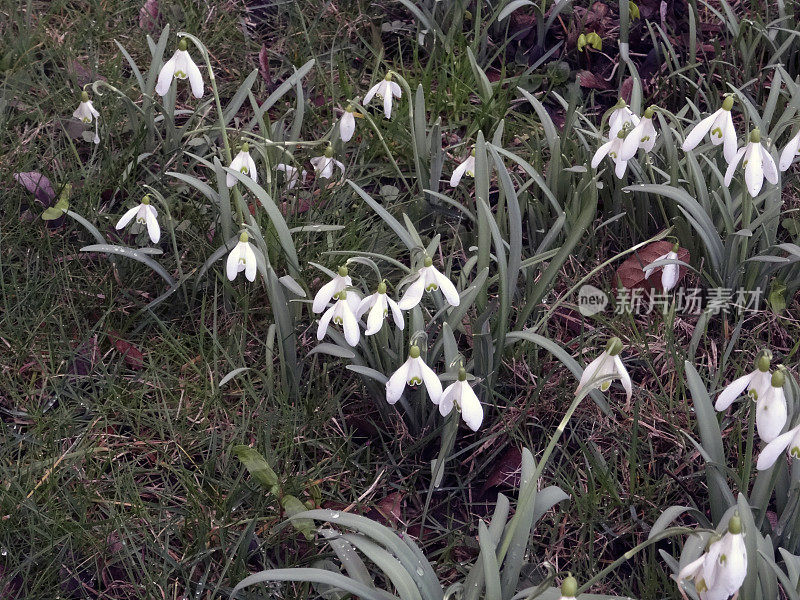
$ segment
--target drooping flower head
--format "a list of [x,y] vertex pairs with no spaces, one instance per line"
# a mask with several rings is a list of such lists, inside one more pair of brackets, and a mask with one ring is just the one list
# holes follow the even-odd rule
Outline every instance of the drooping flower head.
[[330,143],[327,147],[323,156],[311,158],[310,161],[315,170],[316,173],[320,178],[329,179],[333,176],[334,171],[334,167],[338,167],[341,171],[343,177],[346,170],[343,163],[333,158],[333,149]]
[[99,117],[99,113],[93,106],[92,102],[89,98],[88,92],[82,90],[81,99],[78,108],[73,113],[73,117],[87,124],[91,123],[94,119]]
[[451,384],[442,392],[439,404],[439,409],[442,416],[448,415],[451,411],[454,405],[461,414],[463,420],[473,431],[477,431],[480,427],[484,415],[482,407],[478,398],[467,380],[465,369],[460,368],[457,381]]
[[[663,291],[667,292],[674,288],[678,281],[680,272],[678,263],[674,262],[660,267],[662,270],[661,282]],[[675,243],[671,251],[665,254],[660,256],[653,261],[654,263],[663,260],[668,260],[677,261],[678,257],[677,252],[680,249],[679,244]],[[649,267],[644,269],[644,276],[647,280],[657,267]]]
[[386,399],[391,404],[395,404],[401,397],[406,385],[414,387],[424,383],[433,404],[439,404],[442,393],[442,387],[438,378],[431,368],[426,365],[420,355],[420,350],[418,346],[412,345],[409,350],[408,358],[401,366],[389,379],[386,384]]
[[276,171],[280,171],[284,172],[286,185],[289,190],[293,189],[300,180],[304,180],[306,175],[306,170],[299,171],[296,167],[284,163],[280,163],[275,166]]
[[360,329],[358,325],[357,319],[348,300],[348,294],[346,290],[343,290],[334,295],[335,303],[327,309],[321,318],[318,326],[317,339],[321,341],[325,337],[329,324],[332,322],[342,327],[346,341],[350,345],[354,347],[357,345],[360,339]]
[[391,309],[395,324],[400,330],[404,330],[404,319],[401,311],[397,303],[387,295],[387,287],[384,280],[379,285],[377,291],[373,294],[364,298],[361,302],[356,312],[356,317],[360,319],[363,314],[369,311],[367,319],[367,327],[365,331],[365,335],[369,336],[377,333],[381,329],[390,309]]
[[730,162],[724,178],[724,186],[729,186],[739,162],[743,160],[743,166],[745,174],[745,180],[748,191],[752,197],[757,196],[761,189],[765,178],[773,185],[778,183],[778,170],[770,153],[761,143],[760,131],[757,127],[751,131],[748,144],[737,151],[734,159]]
[[339,127],[339,134],[343,142],[347,142],[353,137],[355,130],[355,114],[352,104],[348,104],[348,105],[340,120]]
[[164,97],[168,92],[173,79],[179,79],[183,80],[188,78],[193,95],[197,98],[201,98],[204,93],[204,84],[201,72],[188,53],[188,41],[183,37],[179,42],[178,47],[172,58],[168,60],[160,70],[156,87],[156,91],[160,96]]
[[[255,163],[249,153],[249,145],[246,141],[242,146],[238,154],[231,160],[230,168],[243,174],[248,175],[252,178],[254,182],[257,182],[257,171]],[[226,176],[226,181],[227,187],[232,188],[237,182],[237,178],[229,173]]]
[[571,575],[564,579],[560,589],[561,595],[559,600],[574,600],[577,594],[578,586],[577,580]]
[[118,230],[123,229],[135,218],[136,223],[145,226],[152,242],[157,244],[160,239],[160,228],[157,219],[157,212],[154,206],[151,205],[149,195],[145,195],[139,205],[130,209],[120,218],[115,227]]
[[474,178],[475,174],[475,151],[474,147],[470,154],[454,171],[449,182],[451,187],[456,187],[464,175]]
[[790,167],[794,160],[800,153],[800,130],[798,133],[794,135],[781,153],[779,163],[780,171],[786,171]]
[[238,273],[244,271],[247,279],[251,282],[255,280],[257,268],[257,261],[255,253],[249,241],[249,236],[246,231],[241,231],[239,241],[234,248],[229,254],[226,264],[226,273],[227,277],[230,281],[234,281]]
[[609,139],[613,140],[626,125],[628,130],[635,128],[640,122],[639,117],[634,114],[629,108],[624,100],[620,98],[614,108],[609,118]]
[[772,373],[770,371],[770,364],[772,356],[771,352],[767,351],[763,351],[755,363],[755,369],[746,375],[738,378],[724,388],[717,398],[714,408],[718,411],[726,410],[742,393],[746,388],[748,394],[753,400],[757,400],[765,395],[769,389],[771,382]]
[[695,125],[687,135],[682,146],[682,150],[689,151],[693,149],[701,142],[705,135],[710,133],[710,138],[713,145],[723,144],[723,154],[728,165],[735,159],[737,148],[737,137],[731,114],[734,101],[733,96],[728,96],[724,100],[721,108]]
[[770,388],[756,401],[756,426],[759,437],[766,442],[770,442],[777,438],[786,423],[787,417],[787,405],[783,387],[785,380],[785,376],[782,370],[778,369],[772,374]]
[[319,313],[323,312],[333,297],[340,292],[345,290],[352,285],[352,279],[348,274],[348,270],[347,266],[343,265],[338,268],[338,272],[329,282],[322,286],[315,296],[312,306],[313,313]]
[[638,149],[644,149],[645,152],[649,152],[653,149],[657,137],[657,133],[653,124],[654,111],[654,107],[648,107],[642,118],[636,126],[632,129],[623,142],[620,151],[620,155],[621,159],[627,161],[631,159],[635,156]]
[[364,98],[363,104],[367,105],[372,99],[376,95],[383,100],[384,108],[384,112],[386,119],[391,119],[392,103],[393,97],[400,98],[402,94],[401,88],[396,82],[392,81],[391,73],[387,73],[384,79],[380,82],[374,85],[367,93]]
[[615,173],[618,178],[622,179],[627,168],[628,160],[622,157],[622,147],[626,138],[629,134],[629,130],[623,127],[607,142],[600,146],[594,155],[591,163],[591,167],[596,169],[602,160],[607,156],[612,159],[615,165]]
[[449,279],[434,267],[432,259],[426,256],[422,267],[417,272],[417,277],[414,281],[407,289],[398,305],[403,310],[409,310],[418,304],[422,298],[424,292],[429,292],[440,289],[446,300],[452,306],[458,306],[461,301],[456,288]]
[[[585,368],[576,390],[576,395],[586,386],[592,382],[592,387],[598,387],[604,392],[608,390],[613,379],[619,378],[626,392],[628,403],[632,396],[632,385],[630,377],[619,355],[623,347],[621,340],[614,336],[608,341],[605,351]],[[594,381],[607,376],[614,376],[601,382]]]

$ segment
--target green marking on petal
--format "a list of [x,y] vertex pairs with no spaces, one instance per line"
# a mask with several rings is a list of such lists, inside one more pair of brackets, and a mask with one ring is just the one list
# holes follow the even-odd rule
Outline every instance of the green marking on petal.
[[341,325],[343,324],[343,320],[341,317],[337,316],[333,318],[334,324]]
[[791,457],[796,458],[800,458],[800,447],[796,446],[794,446],[790,449],[789,453]]
[[435,283],[431,283],[424,289],[428,292],[430,292],[438,289],[438,285]]
[[189,76],[186,73],[181,70],[176,70],[174,74],[175,77],[179,79],[185,79]]
[[612,151],[613,152],[609,152],[609,156],[614,159],[618,158],[617,157],[617,153]]
[[600,387],[601,391],[605,392],[606,391],[610,388],[611,382],[609,381],[605,381],[601,383]]
[[422,382],[421,378],[415,376],[408,380],[408,382],[407,382],[409,386],[416,386],[421,384]]

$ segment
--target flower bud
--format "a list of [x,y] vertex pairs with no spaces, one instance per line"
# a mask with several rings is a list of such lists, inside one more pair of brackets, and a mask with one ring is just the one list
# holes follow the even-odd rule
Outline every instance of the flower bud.
[[328,144],[328,145],[325,150],[324,155],[325,157],[330,158],[332,157],[334,153],[332,145]]
[[385,281],[381,281],[378,286],[377,293],[382,294],[386,294],[387,290],[387,287]]
[[783,372],[779,369],[772,374],[771,383],[772,387],[779,388],[783,387],[785,380],[785,376]]
[[249,151],[249,144],[248,142],[244,142],[241,147],[241,151],[245,153],[248,153]]
[[561,589],[561,593],[562,597],[569,598],[573,598],[576,596],[578,588],[578,584],[576,579],[570,575],[562,581]]
[[644,114],[644,118],[651,119],[653,118],[655,110],[655,106],[650,106],[645,110]]
[[729,521],[728,526],[728,532],[735,535],[742,533],[742,524],[741,519],[737,512],[735,512]]
[[677,242],[673,244],[672,248],[672,252],[677,253],[679,252],[680,248],[680,246],[678,242]]
[[621,341],[618,337],[612,337],[608,342],[606,348],[606,352],[611,356],[615,356],[619,354],[623,348],[623,345]]
[[144,196],[141,201],[141,204],[148,205],[150,204],[151,200],[151,196],[148,194]]
[[728,96],[724,99],[723,103],[722,108],[727,111],[731,111],[734,103],[734,99],[732,96]]
[[756,367],[759,371],[764,372],[769,371],[772,356],[771,351],[767,350],[762,352],[758,359],[756,361]]

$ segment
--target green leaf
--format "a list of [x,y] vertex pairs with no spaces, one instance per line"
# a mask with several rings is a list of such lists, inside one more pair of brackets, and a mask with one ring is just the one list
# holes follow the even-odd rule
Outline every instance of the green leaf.
[[292,518],[298,514],[306,511],[307,507],[296,497],[292,495],[286,495],[281,498],[281,504],[288,517],[290,517],[293,525],[300,532],[310,541],[314,539],[315,535],[315,528],[314,521],[310,519],[298,518]]
[[468,57],[477,86],[478,93],[484,103],[488,103],[490,101],[493,94],[493,90],[490,81],[485,73],[478,64],[472,51],[468,45],[466,49]]
[[237,584],[231,593],[231,597],[235,597],[236,593],[245,587],[260,583],[272,581],[300,581],[324,584],[339,588],[357,596],[363,600],[400,600],[399,598],[385,591],[369,587],[358,581],[339,573],[334,573],[325,569],[305,568],[291,568],[287,569],[278,569],[266,570],[249,576]]
[[106,244],[96,244],[87,246],[80,248],[84,252],[98,252],[118,255],[133,259],[144,264],[150,268],[163,278],[171,287],[177,284],[170,274],[158,263],[139,250],[122,246]]
[[268,490],[271,494],[278,495],[280,492],[280,483],[277,475],[261,454],[256,450],[246,445],[237,445],[232,449],[235,455],[257,482]]

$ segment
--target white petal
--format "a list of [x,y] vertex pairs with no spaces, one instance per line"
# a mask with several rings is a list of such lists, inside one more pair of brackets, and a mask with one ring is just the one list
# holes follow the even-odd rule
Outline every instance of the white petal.
[[139,209],[139,205],[135,207],[130,209],[120,218],[115,227],[118,231],[128,225],[133,218],[137,215]]
[[735,170],[745,153],[747,148],[746,146],[739,149],[735,155],[733,160],[729,162],[728,168],[726,171],[724,179],[724,184],[727,188],[729,186],[733,177]]
[[578,394],[582,389],[586,385],[596,376],[600,368],[609,358],[608,353],[604,352],[586,366],[581,377],[575,393]]
[[763,163],[762,164],[763,173],[768,182],[774,185],[778,184],[778,171],[774,160],[769,152],[765,149],[763,149],[762,154]]
[[628,161],[619,158],[615,160],[615,173],[618,179],[623,179],[624,175],[627,168]]
[[372,335],[378,332],[382,328],[384,317],[384,312],[386,309],[386,294],[379,294],[379,298],[375,302],[369,313],[367,321],[367,328],[364,335]]
[[398,83],[391,81],[389,84],[388,88],[393,96],[398,98],[402,98],[402,91]]
[[658,135],[653,123],[652,119],[647,119],[643,129],[643,134],[639,141],[639,147],[644,149],[647,153],[653,150]]
[[153,243],[158,243],[160,238],[160,228],[157,219],[157,214],[154,207],[150,206],[146,207],[145,217],[146,225],[149,237]]
[[386,119],[391,119],[392,102],[393,96],[387,85],[387,88],[384,93],[383,103],[384,105],[384,112]]
[[460,404],[461,414],[464,421],[472,431],[478,431],[482,422],[484,414],[482,407],[478,398],[467,381],[461,383],[461,391]]
[[[236,171],[240,171],[244,162],[244,153],[240,151],[234,158],[231,162],[229,166],[230,169]],[[226,177],[226,184],[228,188],[232,188],[236,184],[237,180],[235,176],[227,172]]]
[[[644,269],[644,275],[645,279],[649,279],[650,275],[652,274],[656,267],[649,266]],[[665,254],[658,257],[650,263],[651,265],[654,263],[668,258],[670,253]]]
[[420,276],[409,286],[400,301],[397,303],[399,308],[403,310],[409,310],[415,307],[421,301],[425,286],[425,280],[424,273],[420,272]]
[[604,157],[608,154],[612,147],[614,141],[609,141],[604,144],[598,148],[592,159],[591,163],[591,167],[596,169]]
[[787,415],[787,408],[782,388],[778,388],[772,387],[765,397],[757,402],[756,409],[756,425],[759,436],[763,441],[770,442],[778,436],[786,423]]
[[621,146],[619,155],[620,159],[627,161],[635,156],[640,145],[640,141],[643,135],[645,123],[651,121],[648,119],[643,119],[634,129],[630,131],[628,135],[624,140]]
[[745,180],[748,190],[752,197],[756,197],[759,193],[763,185],[764,175],[762,165],[762,148],[760,143],[750,143],[751,149],[748,156],[744,157],[747,163],[744,168],[745,172]]
[[442,388],[441,383],[438,377],[431,368],[427,366],[421,358],[416,359],[423,380],[431,400],[435,404],[439,403],[442,393]]
[[398,401],[402,394],[407,382],[407,377],[410,367],[412,359],[408,358],[404,364],[390,377],[386,384],[386,394],[387,402],[394,404]]
[[330,301],[334,294],[342,290],[336,288],[339,284],[338,277],[334,277],[331,281],[322,286],[315,296],[312,306],[312,311],[315,313],[319,313],[323,311]]
[[694,149],[711,129],[720,113],[721,109],[698,122],[686,136],[682,146],[682,150],[687,151]]
[[366,105],[371,101],[380,88],[382,81],[373,86],[366,94],[363,100],[363,104]]
[[629,375],[619,355],[615,355],[614,358],[614,365],[618,376],[622,385],[626,392],[627,401],[630,402],[632,395],[632,383]]
[[444,390],[440,398],[439,405],[439,411],[442,416],[447,416],[451,411],[453,407],[454,401],[460,390],[459,382],[458,381],[451,384],[446,388]]
[[771,380],[772,374],[769,370],[764,372],[757,369],[751,373],[752,377],[747,389],[750,396],[758,399],[767,393],[771,387]]
[[785,171],[790,167],[798,153],[798,149],[800,149],[800,130],[789,142],[780,155],[779,167],[781,171]]
[[343,330],[347,343],[354,347],[357,345],[360,339],[360,329],[357,321],[350,307],[344,302],[339,301],[343,305],[343,309],[340,312],[342,319],[342,324]]
[[345,170],[345,165],[341,162],[337,160],[333,159],[333,164],[340,169],[342,176],[344,176]]
[[452,306],[458,306],[460,303],[460,298],[457,289],[445,275],[434,269],[433,272],[436,282],[448,303]]
[[357,307],[355,312],[356,318],[361,318],[366,311],[370,309],[374,304],[377,300],[378,295],[379,294],[375,293],[362,299]]
[[336,310],[336,306],[334,305],[329,307],[321,317],[318,325],[317,336],[318,341],[321,341],[325,336],[330,322],[333,317]]
[[693,578],[702,567],[707,555],[705,553],[682,568],[676,576],[677,581],[680,582],[687,578]]
[[387,301],[390,308],[392,312],[395,324],[400,330],[404,330],[404,318],[399,306],[396,302],[387,296]]
[[791,444],[794,437],[800,429],[800,426],[780,435],[767,444],[760,453],[758,458],[756,468],[759,470],[764,470],[772,467],[780,455]]
[[241,242],[239,242],[229,254],[226,263],[226,275],[230,281],[234,281],[239,271],[238,266],[241,253]]
[[345,111],[345,112],[341,119],[339,130],[342,141],[347,142],[353,137],[355,129],[355,119],[353,113],[349,111]]
[[459,183],[466,171],[468,166],[466,161],[464,161],[454,170],[450,180],[450,187],[456,187]]
[[715,405],[715,409],[718,411],[725,411],[737,398],[741,396],[743,391],[747,388],[755,374],[754,372],[749,373],[749,374],[739,377],[724,388],[717,398]]
[[255,279],[257,268],[257,260],[252,246],[249,242],[245,243],[242,251],[245,261],[245,265],[244,269],[246,278],[253,283]]
[[730,111],[725,111],[724,120],[724,128],[723,133],[724,137],[723,156],[728,163],[735,159],[737,148],[738,146],[735,128]]
[[176,54],[164,64],[159,73],[158,81],[155,89],[156,93],[163,97],[167,94],[174,76],[177,54],[176,50]]
[[661,280],[663,292],[667,292],[674,288],[678,281],[680,272],[678,264],[664,265]]
[[196,98],[202,98],[204,94],[204,85],[202,75],[199,69],[187,52],[187,72],[192,92]]

